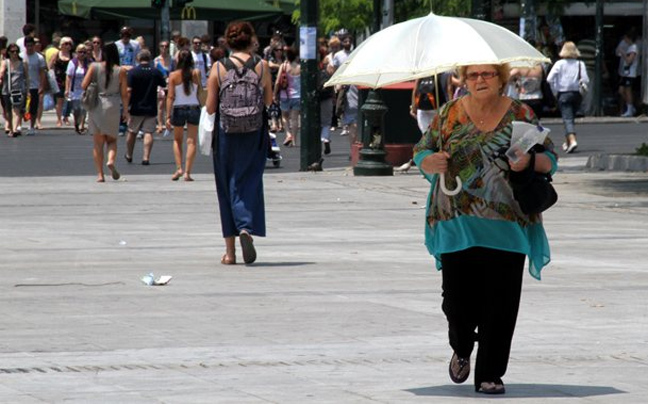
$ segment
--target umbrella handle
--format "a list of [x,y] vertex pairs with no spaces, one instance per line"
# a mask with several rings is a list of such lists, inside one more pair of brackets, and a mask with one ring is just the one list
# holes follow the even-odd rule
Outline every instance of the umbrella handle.
[[457,176],[455,178],[457,185],[456,189],[452,190],[448,190],[446,187],[445,180],[445,174],[441,172],[440,177],[440,186],[443,193],[449,196],[453,196],[458,194],[461,190],[462,188],[462,183],[461,179]]

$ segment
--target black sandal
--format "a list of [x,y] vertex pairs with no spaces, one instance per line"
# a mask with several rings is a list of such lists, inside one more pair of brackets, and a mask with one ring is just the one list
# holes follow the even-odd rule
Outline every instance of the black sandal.
[[257,256],[255,248],[253,244],[253,240],[250,234],[245,230],[241,230],[239,236],[241,246],[243,255],[244,263],[247,264],[251,264],[255,262]]
[[451,379],[454,383],[460,384],[466,381],[470,373],[470,358],[461,358],[454,352],[449,365],[449,375]]

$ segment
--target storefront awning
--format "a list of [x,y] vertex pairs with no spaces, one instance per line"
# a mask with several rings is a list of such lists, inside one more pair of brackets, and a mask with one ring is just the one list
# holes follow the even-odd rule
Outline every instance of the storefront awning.
[[[216,21],[253,20],[273,18],[282,14],[282,9],[269,4],[263,0],[195,0],[181,9],[171,8],[170,16],[171,20],[207,20]],[[151,0],[59,0],[58,9],[61,14],[89,19],[160,19],[160,9],[151,7]]]

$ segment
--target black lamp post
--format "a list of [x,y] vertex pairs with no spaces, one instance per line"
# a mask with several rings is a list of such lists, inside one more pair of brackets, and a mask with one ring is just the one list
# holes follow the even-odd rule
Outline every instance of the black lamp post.
[[386,154],[384,147],[385,121],[384,121],[385,115],[388,109],[382,100],[377,90],[371,90],[369,93],[365,102],[361,108],[364,126],[362,131],[363,137],[363,146],[359,153],[360,158],[353,171],[355,176],[389,176],[393,175],[393,167],[386,162]]

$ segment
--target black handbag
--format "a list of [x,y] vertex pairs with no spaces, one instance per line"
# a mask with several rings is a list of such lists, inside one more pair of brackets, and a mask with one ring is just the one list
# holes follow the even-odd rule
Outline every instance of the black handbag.
[[536,152],[532,150],[529,152],[531,156],[529,166],[524,170],[519,172],[509,171],[509,180],[513,190],[513,194],[523,213],[528,214],[538,214],[548,209],[557,202],[558,196],[552,184],[552,176],[548,173],[539,173],[534,170]]

